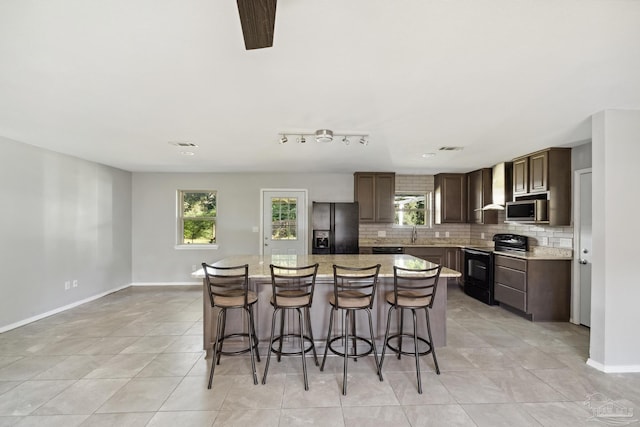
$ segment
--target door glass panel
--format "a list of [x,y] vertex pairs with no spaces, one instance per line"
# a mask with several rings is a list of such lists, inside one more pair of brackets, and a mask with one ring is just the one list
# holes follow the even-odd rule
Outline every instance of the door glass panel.
[[298,227],[297,220],[297,198],[271,198],[272,214],[272,233],[271,240],[297,240],[297,231]]

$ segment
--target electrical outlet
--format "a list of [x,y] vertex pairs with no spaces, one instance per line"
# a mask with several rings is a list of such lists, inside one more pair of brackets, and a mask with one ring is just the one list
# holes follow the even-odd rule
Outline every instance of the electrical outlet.
[[447,230],[445,233],[445,237],[447,237],[447,239],[450,235],[450,234]]
[[195,264],[193,265],[192,266],[192,272],[195,272],[198,268],[199,267]]
[[70,281],[65,281],[64,283],[64,287],[65,291],[70,289],[70,285],[71,285]]
[[485,233],[483,232],[481,232],[481,239],[485,239]]
[[379,230],[377,233],[378,237],[386,237],[386,230]]
[[440,234],[437,230],[435,233],[435,237],[438,238],[440,237]]
[[73,280],[72,285],[72,287],[76,288],[77,286],[78,288],[78,280]]

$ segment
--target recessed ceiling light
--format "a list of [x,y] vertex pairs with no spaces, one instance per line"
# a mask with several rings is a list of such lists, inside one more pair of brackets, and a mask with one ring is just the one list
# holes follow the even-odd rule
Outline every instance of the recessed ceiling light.
[[177,141],[170,141],[168,142],[171,146],[172,145],[180,147],[192,147],[190,148],[198,147],[198,145],[194,143],[189,142]]
[[434,153],[423,153],[421,156],[421,157],[426,159],[427,158],[431,158],[436,156],[436,154]]
[[194,156],[195,154],[194,152],[188,151],[181,151],[180,154],[186,156]]

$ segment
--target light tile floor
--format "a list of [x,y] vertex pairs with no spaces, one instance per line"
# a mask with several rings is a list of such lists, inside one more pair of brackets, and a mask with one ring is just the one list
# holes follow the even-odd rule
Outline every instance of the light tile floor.
[[[130,288],[73,309],[0,335],[0,426],[221,426],[225,425],[280,426],[314,425],[329,426],[580,426],[607,425],[611,420],[594,416],[593,408],[612,398],[615,407],[634,412],[631,421],[640,418],[640,374],[604,374],[585,365],[589,342],[589,329],[565,323],[531,323],[499,307],[489,307],[465,296],[457,286],[449,286],[448,321],[448,346],[437,350],[442,374],[436,376],[430,355],[422,358],[424,394],[417,394],[413,357],[385,357],[383,383],[377,379],[371,357],[349,365],[348,396],[341,396],[342,370],[341,359],[331,357],[323,373],[308,360],[310,391],[304,391],[299,358],[284,358],[280,364],[272,360],[267,385],[252,385],[248,357],[224,358],[216,371],[212,390],[206,388],[209,365],[202,350],[202,299],[199,287]],[[257,367],[261,375],[265,359]],[[594,393],[591,403],[587,404],[588,396]]]

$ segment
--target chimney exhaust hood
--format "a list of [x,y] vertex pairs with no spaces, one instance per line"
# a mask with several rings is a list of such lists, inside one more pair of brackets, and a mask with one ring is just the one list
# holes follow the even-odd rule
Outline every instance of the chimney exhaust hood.
[[512,184],[513,162],[503,162],[496,165],[492,168],[492,203],[489,204],[483,207],[482,210],[504,210],[507,201],[511,201],[513,192]]

